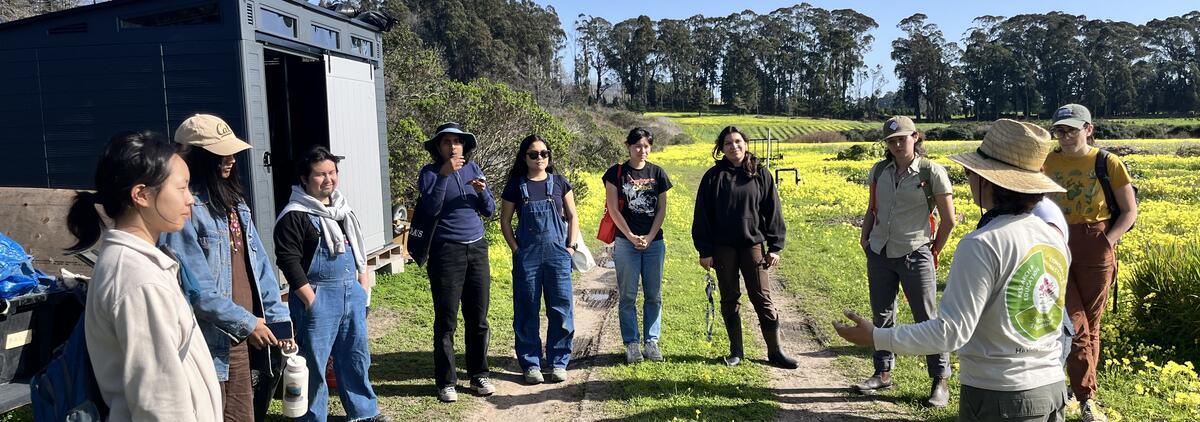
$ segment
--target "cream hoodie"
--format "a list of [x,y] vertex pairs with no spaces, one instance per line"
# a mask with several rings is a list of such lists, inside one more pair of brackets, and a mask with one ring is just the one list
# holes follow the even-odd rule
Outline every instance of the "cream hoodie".
[[89,287],[85,312],[86,338],[92,365],[104,400],[110,409],[109,421],[220,421],[223,416],[220,389],[210,353],[190,307],[178,284],[178,264],[152,244],[131,234],[117,230],[107,230],[102,237],[93,279]]

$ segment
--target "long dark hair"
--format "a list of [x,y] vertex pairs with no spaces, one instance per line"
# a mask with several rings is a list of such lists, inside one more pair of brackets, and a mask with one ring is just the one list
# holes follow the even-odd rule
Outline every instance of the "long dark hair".
[[653,145],[654,138],[652,133],[648,130],[641,127],[636,127],[631,129],[626,138],[625,143],[627,145],[632,145],[638,143],[642,139],[646,139],[649,144]]
[[1040,193],[1033,194],[1017,192],[1006,188],[992,182],[993,190],[993,209],[1005,214],[1021,214],[1031,212],[1036,205],[1043,199],[1044,194]]
[[[918,157],[926,157],[926,151],[923,145],[923,143],[926,137],[924,132],[919,131],[914,133],[917,135],[917,139],[914,145],[914,155]],[[885,145],[884,149],[885,155],[885,159],[890,161],[894,160],[894,156],[890,151],[886,144],[886,139],[884,139]]]
[[[517,180],[528,175],[529,168],[525,160],[525,155],[529,150],[534,142],[540,142],[545,145],[547,151],[551,151],[551,145],[537,134],[531,134],[523,139],[520,144],[513,164],[508,173],[508,180]],[[553,154],[548,158],[548,165],[546,169],[547,173],[555,173],[553,161]]]
[[[722,155],[722,151],[725,138],[732,134],[737,134],[741,136],[744,142],[749,143],[749,137],[737,127],[731,125],[725,127],[717,136],[712,154],[714,158],[720,160]],[[741,164],[741,168],[745,171],[748,176],[753,177],[757,176],[759,160],[753,153],[747,151]]]
[[239,177],[239,173],[235,167],[228,178],[222,178],[220,174],[223,163],[223,157],[202,148],[191,148],[187,153],[185,159],[191,171],[191,179],[192,185],[207,193],[208,197],[207,207],[214,216],[225,216],[239,204],[245,200]]
[[79,192],[70,208],[67,218],[68,231],[77,238],[77,243],[68,248],[67,252],[79,252],[92,247],[99,239],[106,225],[94,206],[98,204],[102,206],[105,214],[114,221],[134,206],[129,192],[136,186],[143,184],[156,192],[170,175],[170,159],[185,148],[181,145],[168,141],[159,134],[149,131],[135,132],[129,131],[116,134],[110,140],[102,153],[94,177],[96,192]]

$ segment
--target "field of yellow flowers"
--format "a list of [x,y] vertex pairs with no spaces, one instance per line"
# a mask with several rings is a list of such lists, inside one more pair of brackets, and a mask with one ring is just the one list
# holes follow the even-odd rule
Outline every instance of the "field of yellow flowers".
[[[781,175],[780,192],[788,225],[788,245],[779,274],[786,278],[788,288],[801,304],[805,315],[793,316],[807,319],[821,341],[841,355],[839,362],[853,380],[871,373],[870,355],[863,349],[853,348],[832,333],[828,322],[839,317],[842,309],[855,309],[861,314],[869,311],[864,258],[857,243],[859,227],[867,202],[866,173],[877,158],[840,161],[831,159],[852,144],[784,144],[778,149],[783,158],[772,161],[773,169],[795,168],[801,181],[793,183],[790,173]],[[1154,247],[1200,243],[1200,176],[1200,158],[1175,157],[1178,147],[1200,144],[1197,140],[1126,140],[1117,142],[1149,153],[1124,156],[1139,188],[1140,209],[1137,227],[1124,238],[1117,251],[1122,267],[1118,281],[1124,284],[1145,252]],[[1152,350],[1123,337],[1126,328],[1137,323],[1130,318],[1128,304],[1134,302],[1129,289],[1119,289],[1121,308],[1105,318],[1104,341],[1126,347],[1104,347],[1100,400],[1106,405],[1113,420],[1200,420],[1200,382],[1192,362],[1176,362],[1138,355],[1134,350]],[[954,202],[959,222],[942,256],[939,279],[945,280],[957,241],[974,228],[982,211],[971,203],[962,168],[946,159],[949,155],[974,149],[979,142],[925,142],[930,157],[946,167],[955,183]],[[917,405],[927,394],[928,382],[922,360],[908,357],[899,360],[896,375],[899,387],[884,394],[910,405],[916,414],[927,420],[953,420],[958,405],[954,402],[945,410],[920,409]],[[674,174],[695,174],[713,164],[712,143],[702,142],[695,145],[673,146],[652,156],[652,160]],[[690,218],[690,214],[674,213],[669,218]],[[672,197],[673,205],[689,198]],[[911,321],[910,314],[901,319]]]

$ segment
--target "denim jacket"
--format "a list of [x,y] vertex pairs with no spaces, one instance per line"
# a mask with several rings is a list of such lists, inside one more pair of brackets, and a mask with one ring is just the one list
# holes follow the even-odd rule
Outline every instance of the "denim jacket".
[[[158,243],[172,249],[193,275],[200,291],[198,297],[191,304],[214,361],[218,378],[223,381],[228,379],[229,351],[231,345],[245,341],[257,325],[257,319],[253,313],[234,303],[232,299],[232,280],[229,223],[227,216],[213,216],[207,207],[208,197],[205,191],[196,192],[191,219],[187,220],[182,231],[162,234]],[[290,322],[289,310],[281,300],[280,287],[271,263],[251,218],[251,211],[245,203],[238,203],[236,208],[246,235],[247,252],[256,289],[266,323]]]

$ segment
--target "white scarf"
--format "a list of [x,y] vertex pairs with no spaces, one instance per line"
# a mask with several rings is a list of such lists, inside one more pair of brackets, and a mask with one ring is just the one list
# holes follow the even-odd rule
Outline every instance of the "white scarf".
[[[354,255],[354,259],[359,272],[365,271],[366,263],[363,247],[363,240],[359,221],[341,193],[335,189],[330,198],[331,205],[327,206],[307,193],[300,185],[294,185],[287,205],[279,215],[276,222],[289,212],[300,211],[320,217],[323,239],[326,243],[327,248],[336,255],[345,253],[345,243],[348,234]],[[345,222],[346,233],[343,233],[341,225],[337,222]]]

